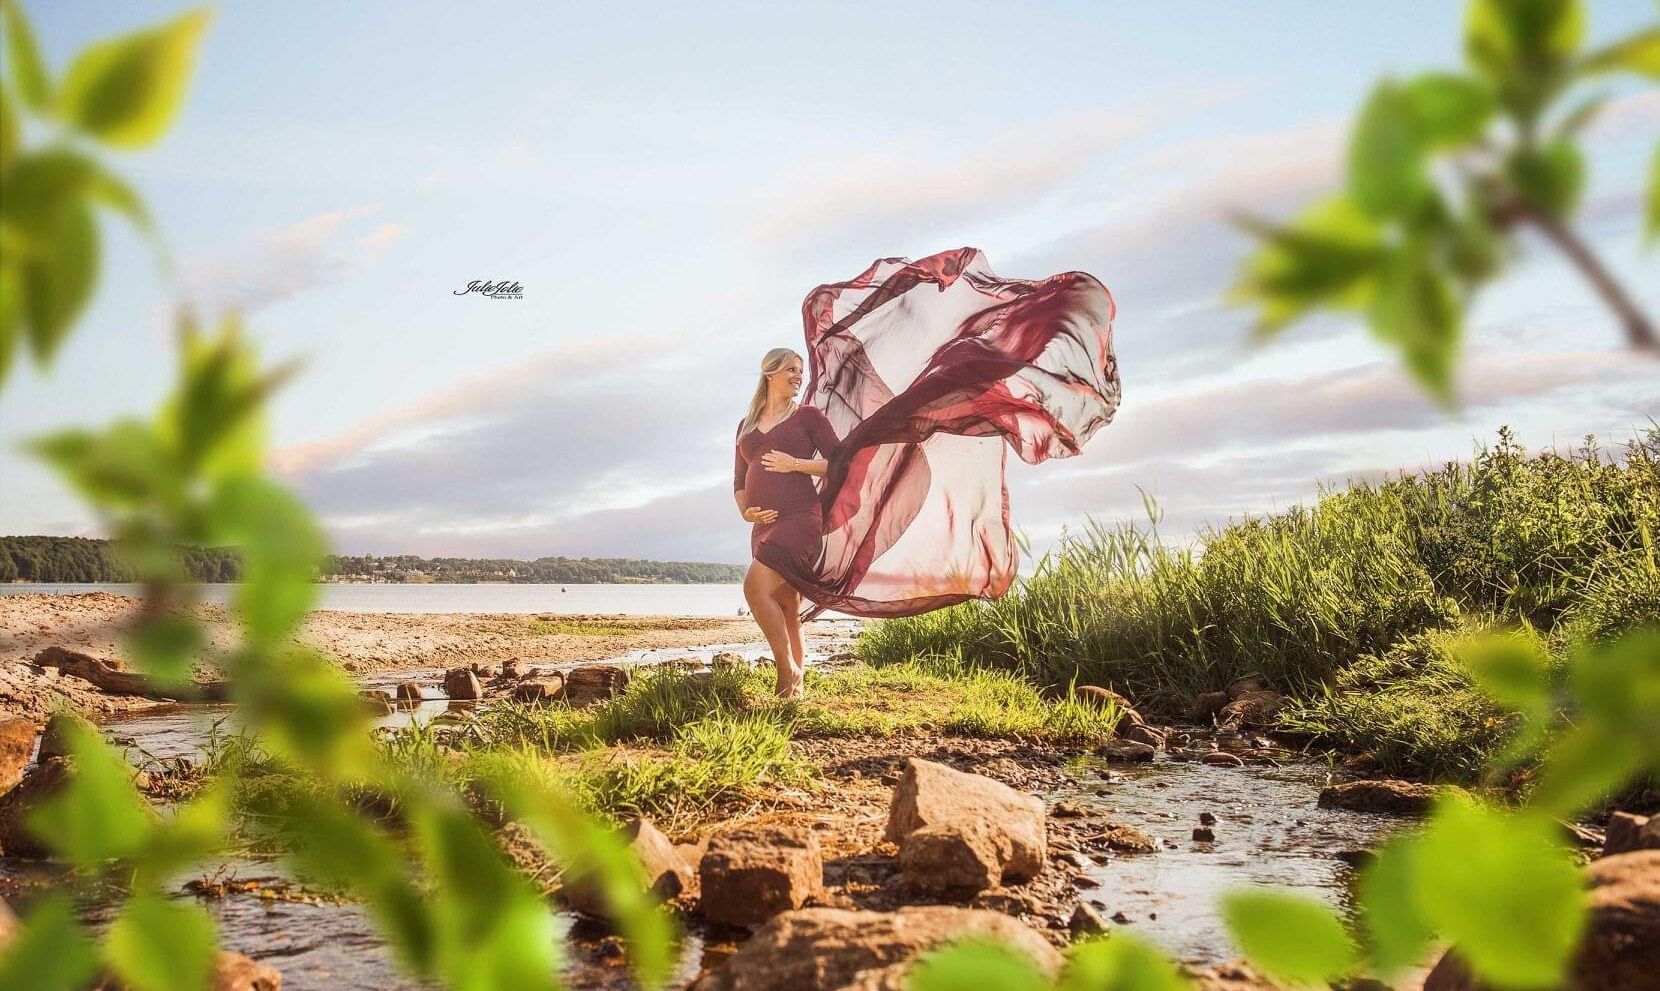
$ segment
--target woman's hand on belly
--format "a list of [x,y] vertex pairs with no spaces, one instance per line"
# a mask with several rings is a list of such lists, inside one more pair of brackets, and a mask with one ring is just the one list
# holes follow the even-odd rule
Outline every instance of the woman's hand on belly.
[[778,512],[775,510],[752,506],[744,510],[743,517],[746,521],[760,525],[769,524],[777,520]]

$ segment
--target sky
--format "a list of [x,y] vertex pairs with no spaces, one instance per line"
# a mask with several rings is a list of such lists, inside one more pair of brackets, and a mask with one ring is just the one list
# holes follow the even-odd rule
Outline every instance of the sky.
[[[1533,239],[1473,308],[1456,412],[1433,406],[1357,322],[1321,317],[1264,346],[1248,344],[1250,315],[1225,301],[1249,244],[1226,219],[1238,210],[1283,218],[1336,185],[1350,116],[1380,76],[1456,66],[1462,5],[1449,2],[868,4],[228,3],[217,8],[186,109],[161,145],[112,161],[149,199],[175,263],[164,271],[140,237],[110,220],[98,297],[50,371],[20,365],[0,398],[0,534],[98,535],[99,523],[18,445],[48,429],[149,411],[174,374],[172,314],[181,297],[208,312],[241,311],[266,360],[304,362],[271,407],[272,468],[311,503],[339,552],[509,557],[606,556],[744,562],[749,536],[730,495],[731,442],[766,349],[801,345],[800,301],[814,285],[852,277],[875,259],[979,246],[1000,275],[1034,278],[1072,269],[1093,273],[1114,292],[1123,408],[1077,458],[1008,469],[1013,519],[1039,552],[1081,522],[1145,519],[1144,493],[1159,503],[1167,538],[1312,499],[1323,487],[1467,457],[1507,423],[1529,447],[1572,446],[1588,433],[1618,444],[1660,416],[1660,364],[1626,354],[1616,324],[1573,270]],[[1660,122],[1660,90],[1611,81],[1609,107],[1587,138],[1593,173],[1579,229],[1651,314],[1660,314],[1660,251],[1643,252],[1638,204]],[[162,20],[182,9],[169,2],[26,3],[54,68],[89,40]],[[1648,0],[1591,0],[1591,43],[1655,22]],[[472,280],[519,281],[520,300],[454,294]]]

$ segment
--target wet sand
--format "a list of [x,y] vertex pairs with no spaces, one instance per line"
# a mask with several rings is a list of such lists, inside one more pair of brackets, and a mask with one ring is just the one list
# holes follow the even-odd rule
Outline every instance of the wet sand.
[[[759,639],[759,632],[750,618],[536,615],[493,613],[369,613],[318,611],[308,617],[298,641],[337,659],[344,669],[358,676],[410,669],[442,668],[517,659],[526,664],[557,664],[610,658],[636,651],[683,649]],[[29,663],[44,647],[57,646],[115,660],[121,658],[120,635],[136,612],[136,599],[104,592],[67,595],[27,594],[0,596],[0,713],[40,717],[66,704],[95,716],[155,706],[153,700],[107,695],[85,682]],[[238,636],[223,606],[200,605],[197,613],[213,632],[210,649],[223,650],[235,645]]]

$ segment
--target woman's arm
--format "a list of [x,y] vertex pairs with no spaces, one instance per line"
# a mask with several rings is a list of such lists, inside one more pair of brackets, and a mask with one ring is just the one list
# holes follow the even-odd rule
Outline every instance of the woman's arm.
[[768,471],[780,473],[798,472],[822,477],[827,473],[828,463],[826,459],[801,459],[780,451],[772,450],[762,455],[761,462]]

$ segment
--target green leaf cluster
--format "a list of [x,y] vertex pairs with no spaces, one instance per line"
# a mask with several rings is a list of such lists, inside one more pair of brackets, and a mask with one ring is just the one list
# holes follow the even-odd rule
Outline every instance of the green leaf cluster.
[[[1465,313],[1477,290],[1500,273],[1515,247],[1514,231],[1519,222],[1537,225],[1558,245],[1573,238],[1566,226],[1586,185],[1587,167],[1576,137],[1601,106],[1600,96],[1560,109],[1576,85],[1612,71],[1660,79],[1660,25],[1588,53],[1582,51],[1587,20],[1582,0],[1470,0],[1465,23],[1465,70],[1383,80],[1374,88],[1357,116],[1350,136],[1344,189],[1286,224],[1246,217],[1242,224],[1260,243],[1245,264],[1233,297],[1258,312],[1258,337],[1277,333],[1293,321],[1316,311],[1344,312],[1362,317],[1377,337],[1399,352],[1410,373],[1438,400],[1451,404]],[[1657,147],[1646,215],[1649,234],[1660,231],[1660,151]]]

